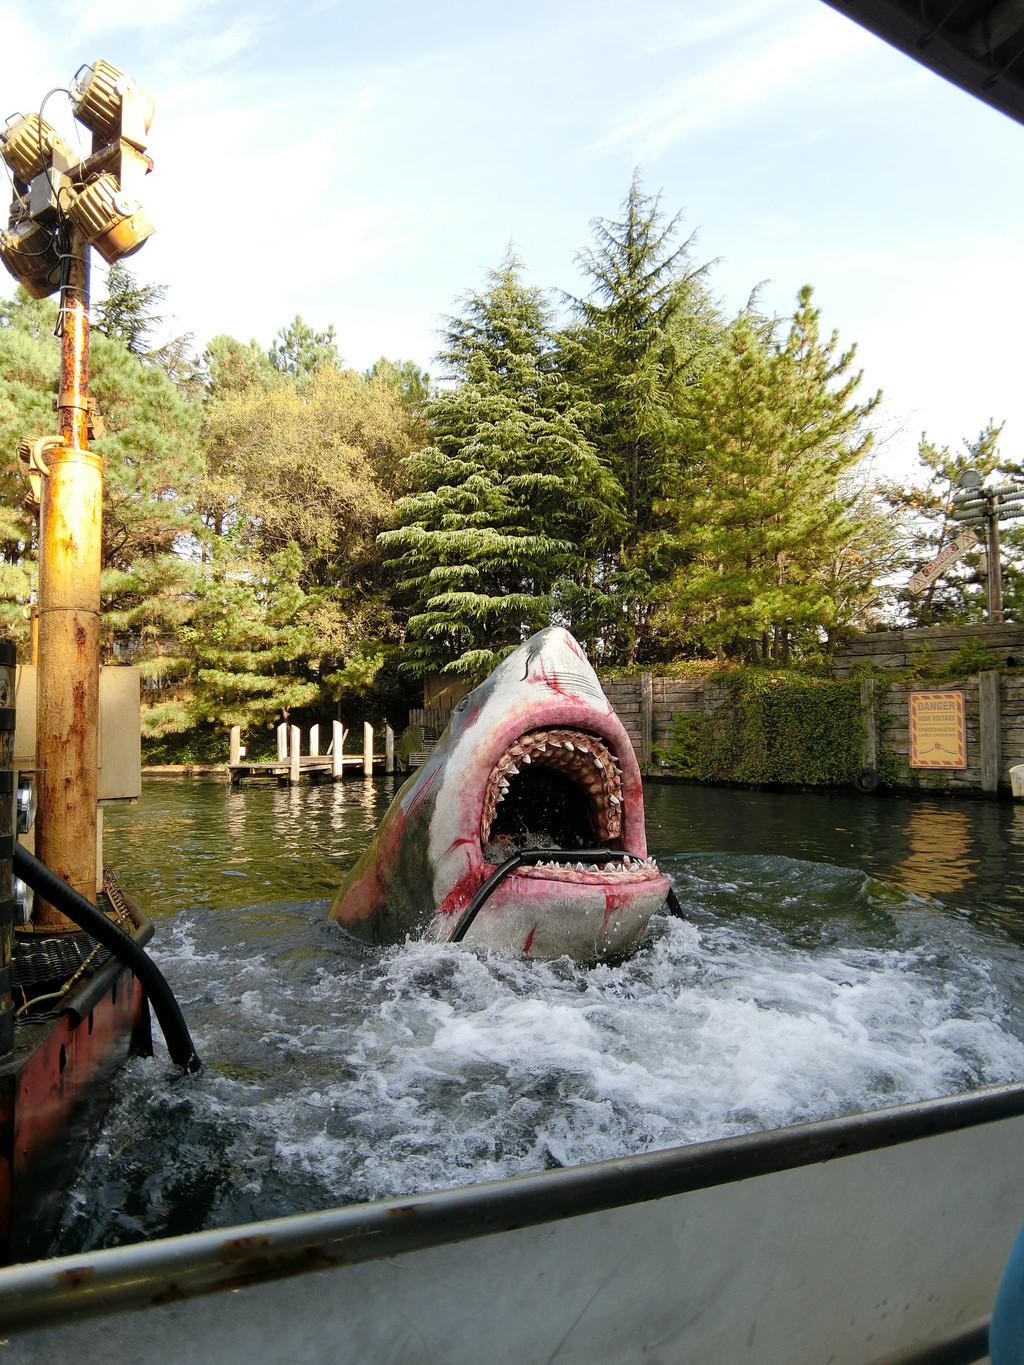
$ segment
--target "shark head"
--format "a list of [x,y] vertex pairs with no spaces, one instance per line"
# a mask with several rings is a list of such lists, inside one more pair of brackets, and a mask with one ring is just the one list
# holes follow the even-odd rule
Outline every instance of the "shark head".
[[[374,943],[396,942],[415,932],[443,942],[451,937],[473,899],[504,861],[525,850],[550,850],[550,856],[517,868],[495,887],[465,932],[465,940],[536,957],[571,956],[584,961],[631,948],[668,894],[669,884],[647,856],[641,776],[632,745],[578,642],[566,630],[552,626],[531,637],[455,707],[448,728],[429,758],[397,794],[366,853],[340,887],[329,914],[351,932]],[[573,852],[607,848],[608,862],[573,860]]]

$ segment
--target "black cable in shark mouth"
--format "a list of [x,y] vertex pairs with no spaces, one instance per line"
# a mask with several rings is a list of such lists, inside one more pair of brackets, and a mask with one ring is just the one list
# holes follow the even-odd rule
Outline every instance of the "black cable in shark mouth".
[[[583,961],[629,950],[670,893],[669,883],[647,856],[640,772],[629,740],[576,640],[565,630],[550,627],[529,639],[456,707],[449,727],[426,764],[403,786],[386,814],[371,845],[341,886],[329,913],[351,932],[373,943],[391,943],[416,933],[443,942],[454,938],[536,957],[570,956]],[[508,859],[528,854],[524,862],[508,868]]]

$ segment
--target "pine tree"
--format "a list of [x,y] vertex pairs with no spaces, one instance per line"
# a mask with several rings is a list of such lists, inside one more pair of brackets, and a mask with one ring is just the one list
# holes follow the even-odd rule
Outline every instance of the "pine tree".
[[864,425],[881,395],[859,405],[853,397],[862,375],[852,369],[856,348],[840,353],[836,334],[823,343],[809,286],[801,290],[788,334],[782,341],[748,314],[742,314],[730,328],[721,363],[695,393],[691,435],[694,463],[701,468],[705,491],[678,508],[681,538],[689,543],[692,561],[677,573],[674,609],[691,636],[706,647],[755,662],[780,655],[793,631],[812,637],[836,629],[850,594],[850,575],[844,579],[843,595],[836,592],[836,560],[857,544],[863,530],[844,479],[869,451],[872,437]]
[[622,518],[594,564],[586,608],[592,621],[587,636],[600,635],[597,650],[607,662],[630,663],[654,653],[660,601],[671,569],[673,543],[663,501],[685,472],[680,459],[691,386],[697,382],[720,334],[721,325],[704,283],[706,267],[693,264],[693,238],[677,243],[681,214],[666,221],[658,196],[646,195],[635,172],[619,221],[594,220],[595,246],[578,258],[592,285],[588,297],[574,300],[575,323],[561,338],[562,366],[568,379],[586,392],[593,407],[587,431],[621,489]]
[[0,627],[8,638],[27,644],[30,629],[23,610],[36,579],[36,530],[34,520],[23,508],[29,486],[18,471],[18,443],[24,435],[44,435],[57,431],[53,406],[58,386],[59,354],[53,333],[58,313],[52,299],[34,300],[19,286],[13,299],[0,300]]
[[[914,624],[961,623],[985,620],[987,611],[987,585],[982,570],[983,545],[962,558],[931,583],[924,595],[911,594],[907,585],[910,576],[931,560],[962,528],[951,516],[953,494],[959,490],[961,474],[970,467],[986,478],[997,471],[1020,474],[1020,469],[1004,460],[998,447],[1003,425],[989,421],[974,441],[964,441],[959,452],[935,445],[923,432],[917,449],[924,482],[890,483],[883,489],[887,502],[906,531],[905,563],[895,597],[898,606]],[[1008,608],[1014,609],[1018,593],[1017,544],[1020,532],[1008,533],[1004,558],[1004,596]]]
[[164,316],[151,310],[166,297],[166,286],[139,283],[128,268],[119,262],[110,266],[107,278],[107,295],[97,306],[97,318],[92,331],[123,343],[133,356],[143,360],[150,352],[149,342],[152,334],[165,321]]
[[203,361],[206,372],[206,398],[212,402],[234,395],[242,394],[251,387],[267,388],[279,373],[272,364],[270,358],[254,338],[247,345],[230,336],[221,334],[212,339],[204,352]]
[[334,327],[330,324],[325,332],[317,332],[306,323],[299,314],[292,322],[279,330],[268,354],[273,367],[280,372],[299,379],[312,374],[322,365],[340,367],[341,362],[338,354]]
[[522,263],[510,252],[501,268],[489,272],[484,290],[465,297],[461,314],[446,319],[445,345],[439,357],[448,383],[426,406],[434,441],[405,461],[405,472],[414,490],[397,504],[399,527],[380,536],[411,605],[406,654],[411,667],[422,673],[443,669],[482,675],[531,631],[551,621],[557,583],[573,575],[588,522],[605,515],[605,504],[615,489],[581,429],[582,415],[553,363],[550,311],[541,291],[522,282]]

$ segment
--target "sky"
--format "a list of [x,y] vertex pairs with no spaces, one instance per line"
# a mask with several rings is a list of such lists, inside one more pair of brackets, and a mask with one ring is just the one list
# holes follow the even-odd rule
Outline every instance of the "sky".
[[[786,316],[801,285],[812,284],[825,328],[858,345],[864,395],[882,389],[876,461],[881,472],[909,472],[920,433],[955,448],[992,418],[1004,421],[1003,453],[1024,461],[1024,406],[1019,331],[1023,314],[1024,128],[944,82],[817,0],[629,0],[518,0],[514,6],[486,0],[378,0],[373,6],[348,0],[74,0],[0,1],[0,118],[38,108],[44,95],[100,55],[137,78],[156,100],[144,204],[158,231],[127,264],[142,281],[165,284],[169,333],[193,332],[199,348],[220,332],[267,344],[298,313],[319,330],[333,324],[344,360],[362,370],[382,354],[431,368],[441,318],[514,247],[532,284],[575,295],[585,288],[575,257],[590,244],[592,219],[616,217],[635,167],[670,216],[679,212],[725,312],[734,314],[758,285],[762,309]],[[75,127],[64,94],[46,104],[46,117],[65,132]],[[101,261],[93,297],[103,297]]]

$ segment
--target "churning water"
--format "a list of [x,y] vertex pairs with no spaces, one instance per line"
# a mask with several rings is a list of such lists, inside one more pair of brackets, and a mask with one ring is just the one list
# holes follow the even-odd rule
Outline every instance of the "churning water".
[[326,897],[367,842],[393,791],[390,783],[357,780],[334,787],[230,789],[217,782],[150,781],[139,807],[107,811],[107,857],[158,925],[152,950],[177,991],[206,1064],[199,1077],[178,1077],[163,1054],[127,1065],[99,1139],[81,1165],[53,1251],[61,1253],[556,1167],[960,1091],[1024,1077],[1024,894],[1016,874],[1024,839],[1024,813],[1008,805],[725,791],[655,784],[647,790],[650,846],[676,887],[687,921],[658,918],[630,961],[586,969],[568,962],[532,963],[435,944],[368,950],[325,921]]

